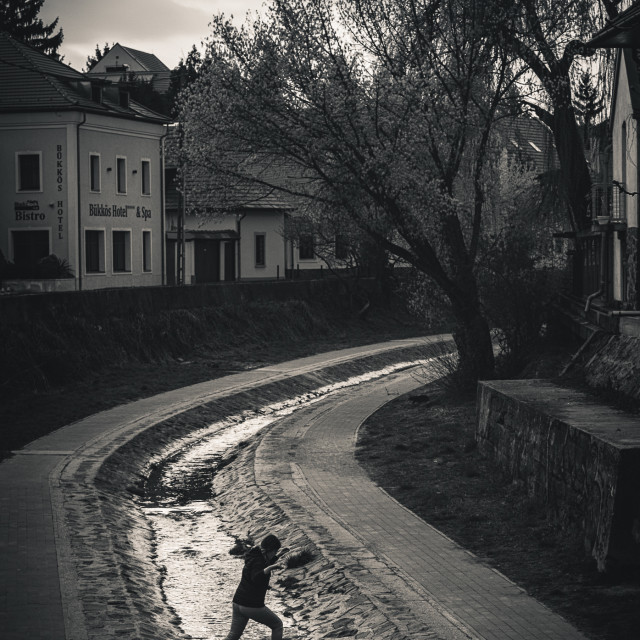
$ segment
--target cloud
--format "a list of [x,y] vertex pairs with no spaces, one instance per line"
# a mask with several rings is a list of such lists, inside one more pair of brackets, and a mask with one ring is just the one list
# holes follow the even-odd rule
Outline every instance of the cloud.
[[101,47],[106,43],[118,42],[122,45],[153,53],[171,68],[177,65],[180,58],[188,54],[193,44],[199,45],[209,34],[209,24],[213,15],[220,12],[243,19],[247,11],[260,9],[263,0],[107,0],[46,0],[39,15],[46,24],[59,16],[59,26],[64,30],[64,40],[60,53],[65,56],[65,61],[77,69],[82,69],[88,56],[93,54],[97,43]]

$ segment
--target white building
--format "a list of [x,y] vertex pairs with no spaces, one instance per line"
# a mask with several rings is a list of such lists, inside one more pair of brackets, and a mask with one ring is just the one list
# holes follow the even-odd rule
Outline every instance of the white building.
[[5,259],[13,263],[11,275],[23,281],[38,279],[38,262],[52,254],[69,263],[74,277],[58,281],[55,288],[90,289],[108,287],[161,285],[164,272],[164,241],[162,142],[167,119],[134,102],[117,86],[99,79],[94,80],[20,43],[5,33],[0,33],[0,173],[4,177],[0,184],[0,249]]
[[153,88],[160,93],[166,93],[169,88],[171,71],[166,65],[153,54],[122,46],[117,42],[88,72],[89,76],[107,80],[117,83],[125,76],[132,74],[138,79],[150,82]]
[[609,208],[599,219],[602,239],[608,246],[604,249],[608,298],[631,310],[640,309],[640,238],[638,208],[640,185],[638,178],[638,168],[640,164],[640,150],[637,119],[640,115],[640,68],[638,54],[640,43],[640,4],[636,3],[612,21],[587,44],[592,47],[617,49],[611,110],[612,188],[607,190],[610,194]]

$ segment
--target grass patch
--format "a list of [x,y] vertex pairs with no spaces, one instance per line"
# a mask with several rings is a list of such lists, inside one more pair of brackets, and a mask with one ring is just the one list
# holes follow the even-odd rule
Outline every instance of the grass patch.
[[636,569],[623,576],[604,577],[597,572],[595,562],[586,555],[579,532],[562,530],[547,518],[545,508],[528,497],[523,483],[511,483],[481,456],[475,445],[475,398],[451,395],[438,405],[419,404],[405,396],[393,400],[369,418],[360,428],[356,451],[357,459],[374,481],[405,506],[521,586],[533,596],[566,618],[592,640],[636,640],[640,626],[640,574]]
[[315,554],[310,550],[305,548],[299,551],[287,554],[283,561],[286,569],[293,569],[301,567],[307,564],[315,559]]

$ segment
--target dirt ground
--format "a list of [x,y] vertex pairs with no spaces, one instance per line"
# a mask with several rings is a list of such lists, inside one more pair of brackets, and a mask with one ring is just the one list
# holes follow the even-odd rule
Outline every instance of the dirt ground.
[[359,431],[357,458],[374,480],[400,502],[485,562],[498,570],[594,640],[637,640],[640,636],[640,573],[623,576],[603,576],[597,572],[595,564],[586,553],[580,536],[560,529],[547,519],[543,508],[527,498],[524,488],[501,477],[479,453],[475,445],[475,397],[456,398],[454,394],[446,394],[432,406],[429,401],[438,398],[443,389],[433,387],[394,400],[373,415]]

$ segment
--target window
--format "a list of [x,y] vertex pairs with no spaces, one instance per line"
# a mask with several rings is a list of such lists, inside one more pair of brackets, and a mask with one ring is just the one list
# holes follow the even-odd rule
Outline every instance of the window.
[[12,231],[13,255],[13,261],[16,267],[29,270],[35,267],[39,260],[50,255],[50,236],[48,230],[39,230],[21,231]]
[[18,152],[16,155],[16,189],[20,192],[38,192],[42,191],[41,156],[41,152]]
[[312,234],[305,234],[299,236],[299,258],[302,260],[310,260],[314,258],[314,240]]
[[100,167],[100,158],[99,154],[91,153],[90,156],[90,190],[93,192],[101,192]]
[[151,231],[146,230],[142,232],[142,245],[143,267],[143,272],[152,272],[151,253]]
[[266,234],[262,233],[255,233],[255,267],[266,267]]
[[91,83],[91,98],[94,103],[102,104],[102,87],[95,83]]
[[126,163],[126,158],[122,157],[117,157],[116,162],[116,192],[119,194],[126,194],[127,190]]
[[112,267],[114,273],[126,273],[131,271],[130,248],[130,231],[113,230],[112,235],[113,262]]
[[150,180],[150,160],[142,160],[141,165],[141,174],[142,172],[141,181],[141,191],[142,195],[151,195]]
[[85,263],[86,273],[105,273],[104,256],[104,230],[85,230]]

